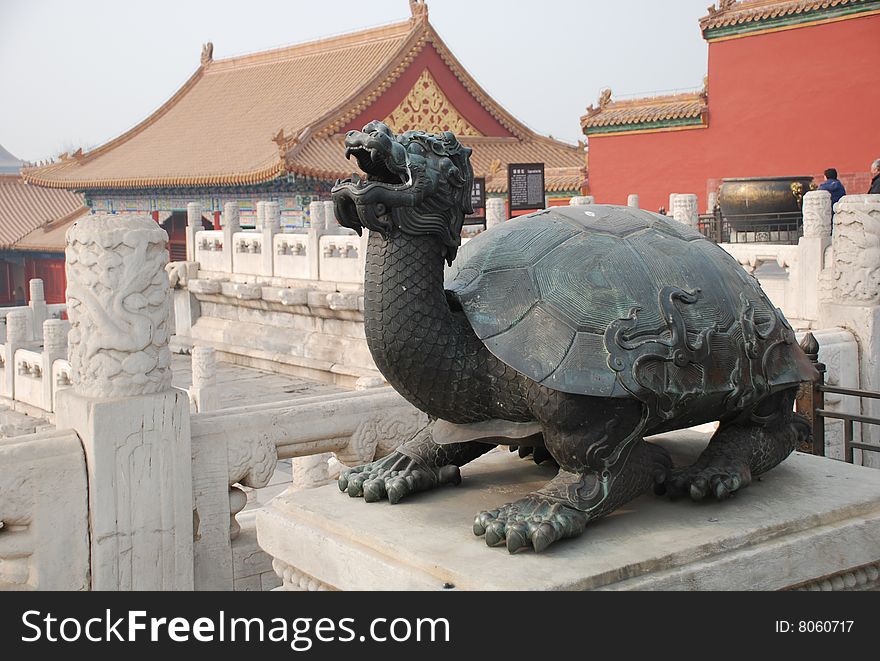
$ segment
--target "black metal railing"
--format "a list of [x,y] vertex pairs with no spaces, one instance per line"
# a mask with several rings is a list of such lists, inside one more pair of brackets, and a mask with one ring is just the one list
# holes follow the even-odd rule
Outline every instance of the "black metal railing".
[[716,243],[766,243],[792,245],[797,243],[802,234],[802,216],[801,212],[723,216],[719,208],[712,214],[701,214],[698,218],[698,230],[705,236]]
[[801,347],[812,361],[819,374],[819,378],[813,383],[803,383],[797,399],[797,410],[811,421],[812,429],[812,443],[810,448],[798,448],[819,456],[825,456],[825,419],[835,419],[843,421],[844,439],[844,458],[846,462],[853,463],[853,450],[874,452],[880,452],[880,445],[874,445],[856,441],[854,437],[854,423],[880,425],[880,418],[827,410],[825,406],[825,393],[835,394],[863,399],[880,399],[880,392],[826,385],[825,380],[825,365],[818,361],[818,343],[812,333],[807,333],[801,343]]

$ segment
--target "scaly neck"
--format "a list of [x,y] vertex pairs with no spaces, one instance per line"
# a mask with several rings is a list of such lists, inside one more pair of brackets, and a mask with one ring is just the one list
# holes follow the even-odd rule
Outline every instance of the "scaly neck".
[[456,315],[449,307],[443,287],[444,261],[440,242],[435,237],[425,236],[412,237],[399,233],[388,239],[373,231],[369,237],[366,261],[364,314],[367,342],[377,366],[391,385],[415,406],[433,415],[448,418],[456,414],[438,400],[447,400],[437,394],[457,386],[443,382],[467,378],[457,360],[469,344],[477,343],[483,348],[462,315]]

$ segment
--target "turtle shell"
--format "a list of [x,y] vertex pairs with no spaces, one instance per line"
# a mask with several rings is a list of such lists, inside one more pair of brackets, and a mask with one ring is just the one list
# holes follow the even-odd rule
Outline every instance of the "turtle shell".
[[741,409],[773,390],[813,378],[815,371],[795,341],[793,330],[750,275],[730,255],[690,227],[658,214],[621,206],[591,205],[553,208],[505,222],[467,242],[447,274],[445,286],[461,306],[476,334],[495,356],[529,378],[554,390],[593,396],[638,398],[652,403],[660,418],[681,414],[708,397],[722,401],[727,409]]

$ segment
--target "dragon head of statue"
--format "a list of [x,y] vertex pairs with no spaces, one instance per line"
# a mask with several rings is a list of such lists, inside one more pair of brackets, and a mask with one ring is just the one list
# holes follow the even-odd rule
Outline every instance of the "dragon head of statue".
[[353,174],[351,178],[338,181],[332,190],[336,218],[340,224],[361,233],[364,227],[389,238],[399,233],[410,236],[433,235],[443,244],[445,258],[451,264],[460,245],[460,235],[465,215],[473,211],[470,200],[473,175],[470,159],[471,149],[462,145],[451,132],[432,134],[420,131],[409,131],[397,135],[381,121],[372,121],[361,131],[351,131],[345,136],[346,158],[354,156],[365,176]]

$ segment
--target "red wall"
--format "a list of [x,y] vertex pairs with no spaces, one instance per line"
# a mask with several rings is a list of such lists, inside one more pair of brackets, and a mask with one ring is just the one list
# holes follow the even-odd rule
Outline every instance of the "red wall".
[[708,180],[730,177],[775,176],[816,174],[831,166],[852,177],[869,170],[871,161],[880,157],[878,130],[880,114],[880,14],[827,24],[709,43],[709,128],[703,129],[618,136],[590,136],[589,141],[590,190],[599,202],[625,204],[628,193],[639,193],[641,207],[654,210],[667,205],[669,192],[699,194],[701,211],[705,209]]
[[31,279],[38,278],[43,280],[45,301],[49,304],[65,303],[66,287],[66,281],[65,262],[64,258],[54,259],[38,259],[28,256],[25,260],[25,284],[24,289],[27,302],[30,301],[30,293],[28,284]]

